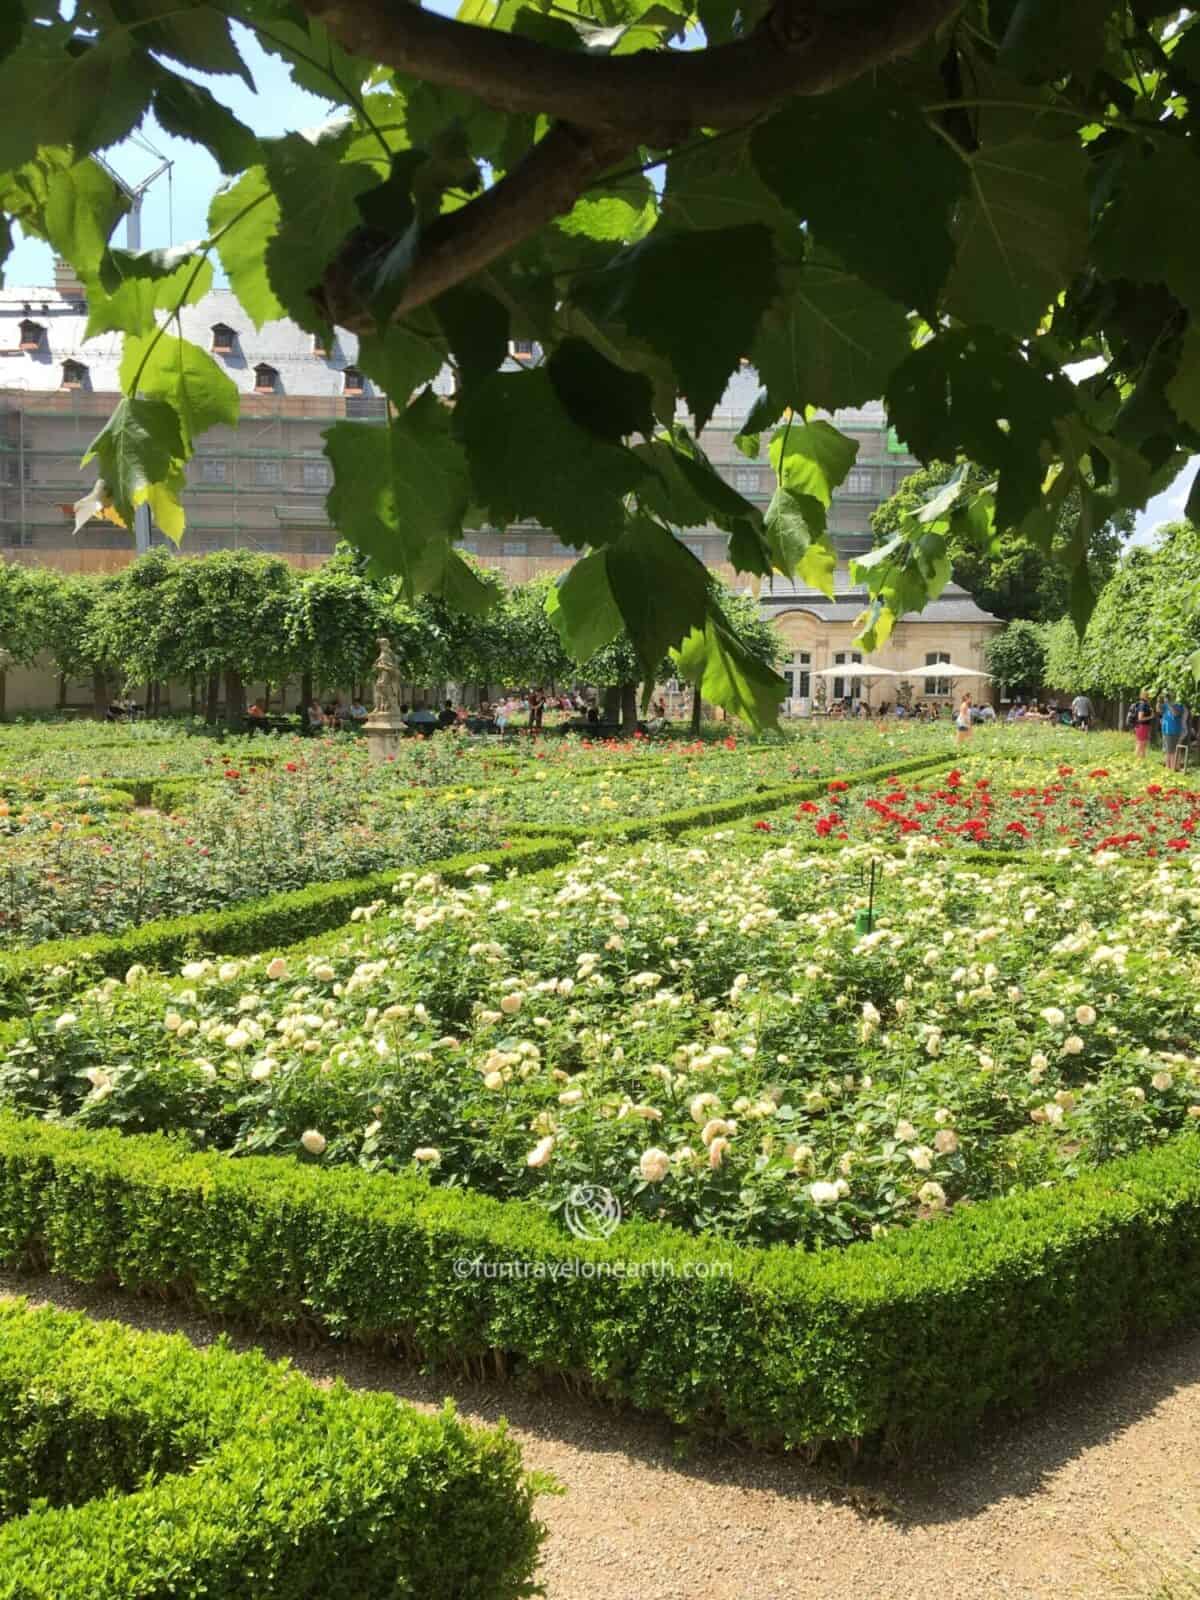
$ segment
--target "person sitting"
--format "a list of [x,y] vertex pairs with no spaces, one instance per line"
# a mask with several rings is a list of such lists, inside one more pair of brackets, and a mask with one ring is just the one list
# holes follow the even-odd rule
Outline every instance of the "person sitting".
[[646,725],[646,732],[653,737],[662,736],[668,731],[669,725],[664,701],[660,698],[652,704],[651,710],[652,714]]
[[594,704],[590,704],[587,708],[586,713],[586,721],[589,726],[595,726],[600,724],[600,714],[598,706]]
[[333,728],[340,730],[347,725],[349,718],[348,709],[339,695],[333,703],[329,713]]
[[417,703],[413,708],[405,720],[410,728],[426,737],[430,737],[438,725],[438,719],[436,714],[422,703]]
[[266,733],[268,729],[267,715],[265,707],[257,697],[248,708],[245,715],[248,731],[252,734],[256,732]]
[[355,724],[362,724],[368,719],[368,710],[357,698],[352,697],[348,712],[349,720]]
[[303,714],[304,721],[309,731],[316,733],[323,731],[326,725],[326,716],[319,702],[314,697],[309,704]]
[[451,699],[447,698],[437,718],[438,727],[442,729],[452,728],[457,725],[458,718]]

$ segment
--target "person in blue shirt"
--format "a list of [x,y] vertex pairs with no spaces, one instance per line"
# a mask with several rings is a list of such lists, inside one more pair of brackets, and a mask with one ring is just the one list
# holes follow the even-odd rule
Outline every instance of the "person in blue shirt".
[[1178,770],[1181,763],[1181,744],[1186,740],[1188,731],[1188,711],[1185,704],[1168,693],[1160,703],[1160,728],[1163,742],[1165,766],[1170,770]]

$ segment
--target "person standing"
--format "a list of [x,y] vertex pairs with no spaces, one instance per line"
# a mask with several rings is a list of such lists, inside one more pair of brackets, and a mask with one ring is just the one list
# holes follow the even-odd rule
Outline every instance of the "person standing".
[[956,743],[962,745],[968,740],[972,727],[972,702],[970,694],[966,693],[962,698],[956,716]]
[[1160,725],[1163,739],[1164,763],[1168,770],[1177,770],[1180,763],[1180,746],[1187,737],[1188,729],[1188,712],[1186,704],[1176,699],[1169,692],[1160,703]]
[[1075,727],[1089,732],[1094,713],[1090,697],[1081,692],[1074,697],[1071,704],[1072,717]]
[[1135,752],[1138,759],[1144,760],[1148,752],[1155,714],[1148,692],[1144,689],[1130,711],[1135,742]]

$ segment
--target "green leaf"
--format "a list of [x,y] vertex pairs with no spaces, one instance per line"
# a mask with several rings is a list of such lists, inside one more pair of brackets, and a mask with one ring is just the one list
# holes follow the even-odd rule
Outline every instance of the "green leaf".
[[5,13],[0,16],[0,63],[15,50],[20,42],[27,20],[21,0],[10,0]]
[[269,184],[265,168],[257,166],[247,171],[237,182],[217,192],[210,206],[209,225],[223,269],[242,307],[258,329],[267,321],[284,318],[287,312],[271,285],[267,272],[265,254],[267,245],[277,229],[280,217],[279,204]]
[[776,403],[766,387],[760,389],[733,441],[738,451],[751,460],[759,459],[761,452],[761,431],[770,427],[777,421],[784,407],[782,402]]
[[1020,337],[1034,330],[1063,287],[1085,263],[1088,239],[1088,159],[1076,138],[1051,140],[1031,136],[981,148],[969,158],[970,190],[955,224],[956,258],[945,296],[946,309],[963,321],[987,323]]
[[856,460],[859,445],[829,423],[819,420],[809,423],[793,423],[776,432],[769,446],[769,458],[782,486],[813,498],[826,509],[831,505],[833,492],[844,480]]
[[463,447],[452,431],[450,410],[427,388],[392,421],[388,434],[395,494],[412,594],[424,593],[444,567],[446,549],[461,535],[464,515],[470,498],[470,473]]
[[692,629],[703,626],[708,600],[709,579],[704,565],[663,526],[644,516],[632,519],[621,539],[603,549],[610,589],[647,680],[654,680],[669,648],[679,645]]
[[1193,427],[1200,429],[1200,323],[1193,321],[1189,325],[1183,339],[1175,374],[1166,388],[1166,397],[1176,415]]
[[431,309],[446,338],[463,382],[469,383],[498,369],[508,356],[509,313],[495,296],[473,285],[463,285],[444,293],[433,302]]
[[[347,235],[360,224],[356,198],[367,189],[378,186],[378,173],[366,163],[343,161],[346,133],[341,130],[321,136],[313,143],[300,134],[289,134],[267,145],[266,170],[280,209],[277,230],[266,246],[267,273],[272,291],[287,309],[287,313],[307,329],[322,332],[326,321],[311,297],[319,286],[324,272]],[[389,269],[386,285],[376,284],[379,294],[390,295],[394,290],[394,276]]]
[[578,560],[562,574],[547,594],[546,609],[568,653],[578,662],[585,662],[619,636],[623,627],[623,619],[612,593],[603,551],[597,551]]
[[628,174],[619,180],[609,183],[603,181],[577,200],[570,211],[558,219],[555,225],[566,234],[608,243],[635,243],[654,228],[658,213],[655,190],[642,174]]
[[1055,421],[1074,412],[1076,401],[1073,385],[1060,374],[1045,375],[1003,336],[989,329],[950,329],[940,333],[906,359],[894,372],[886,396],[893,425],[921,460],[955,460],[960,455],[999,472],[996,515],[1000,527],[1017,526],[1039,500],[1043,469],[1040,452],[1044,442],[1056,439]]
[[666,179],[662,201],[662,221],[673,227],[692,230],[721,229],[761,222],[785,235],[792,234],[799,243],[801,236],[794,216],[763,181],[751,157],[749,134],[712,138],[669,157],[666,164]]
[[303,15],[299,7],[275,5],[256,39],[266,52],[280,57],[289,63],[293,81],[323,101],[343,97],[347,90],[358,93],[376,68],[374,62],[352,55],[344,49],[323,23]]
[[80,465],[96,460],[114,507],[127,526],[132,526],[136,506],[147,498],[151,485],[168,480],[184,450],[176,411],[162,399],[139,398],[121,400],[107,424],[92,441]]
[[746,720],[758,728],[776,725],[779,705],[788,691],[785,680],[755,657],[742,645],[719,612],[710,612],[703,628],[694,630],[672,654],[682,676],[700,687],[703,698]]
[[[397,406],[405,405],[415,390],[436,376],[444,362],[444,351],[431,316],[421,311],[413,318],[389,324],[382,332],[362,336],[359,341],[357,361],[359,368],[375,381]],[[429,322],[428,332],[422,330],[421,321]]]
[[826,530],[824,505],[813,496],[781,485],[776,491],[765,517],[765,529],[771,560],[775,569],[790,577],[798,577],[832,597],[837,558],[836,549]]
[[117,19],[126,25],[142,47],[167,56],[189,67],[211,74],[230,74],[240,76],[251,91],[255,93],[255,84],[232,39],[227,18],[217,7],[197,3],[193,0],[178,0],[166,7],[158,0],[107,0]]
[[45,236],[57,253],[84,272],[103,253],[114,225],[128,208],[128,202],[112,179],[96,161],[87,159],[54,174],[48,182],[44,212]]
[[833,250],[851,271],[909,307],[931,314],[952,262],[950,217],[966,186],[966,170],[960,157],[930,128],[919,103],[883,79],[864,78],[848,88],[813,97],[798,97],[753,132],[752,157],[765,182],[822,244]]
[[116,249],[107,251],[101,260],[98,280],[88,278],[88,320],[85,337],[90,338],[106,330],[141,335],[153,332],[157,325],[155,310],[173,310],[176,306],[196,303],[210,290],[213,276],[211,262],[190,246],[134,252]]
[[457,550],[449,549],[446,554],[442,573],[435,583],[431,583],[429,592],[438,596],[454,609],[473,615],[482,615],[498,603],[501,594],[497,586],[484,581]]
[[400,556],[400,532],[391,456],[385,429],[344,420],[324,432],[325,452],[333,466],[333,483],[326,500],[328,518],[345,538],[377,560],[386,571],[396,571]]
[[[1096,202],[1109,202],[1093,227],[1092,260],[1104,276],[1128,278],[1140,283],[1164,283],[1195,315],[1200,316],[1200,258],[1191,241],[1200,236],[1200,165],[1188,141],[1162,140],[1153,144],[1130,141],[1108,168]],[[1172,227],[1164,229],[1161,225],[1164,214],[1172,218]]]
[[202,145],[210,151],[222,171],[228,175],[237,174],[252,166],[261,157],[257,136],[203,86],[172,74],[167,76],[154,96],[154,113],[161,127],[167,132]]
[[177,336],[146,337],[126,336],[120,371],[121,385],[128,392],[136,383],[138,393],[166,401],[177,413],[185,449],[177,453],[189,455],[197,438],[209,429],[220,424],[236,425],[239,415],[239,395],[235,384],[204,349]]
[[146,487],[145,500],[150,509],[154,522],[163,534],[178,546],[185,530],[186,520],[182,498],[187,486],[186,475],[181,465],[173,462],[165,478],[161,482],[151,483]]
[[456,406],[455,422],[470,459],[475,501],[486,509],[490,521],[499,527],[532,517],[554,531],[565,542],[577,545],[606,543],[619,537],[624,524],[624,498],[646,477],[647,468],[632,451],[596,438],[573,422],[557,397],[547,371],[491,374],[465,393]]
[[569,338],[560,343],[551,356],[547,369],[556,393],[565,410],[577,425],[614,443],[634,433],[649,435],[653,432],[652,385],[645,375],[622,370],[583,339]]
[[766,387],[776,416],[785,405],[802,411],[807,405],[831,409],[862,404],[879,396],[892,369],[909,351],[908,319],[899,304],[842,268],[831,255],[819,254],[783,275],[783,294],[765,315],[751,355]]
[[1017,0],[1003,35],[999,57],[999,66],[1028,81],[1045,82],[1062,76],[1065,67],[1087,78],[1102,63],[1106,52],[1105,25],[1112,8],[1108,0]]
[[131,35],[122,30],[85,42],[71,22],[55,22],[27,29],[19,45],[0,64],[0,172],[21,167],[46,146],[70,146],[77,160],[124,138],[143,117],[162,69],[136,46]]
[[[761,316],[774,294],[776,278],[774,252],[770,230],[758,224],[694,234],[676,233],[660,224],[649,237],[621,254],[577,289],[576,299],[596,315],[616,322],[672,361],[699,428],[703,428],[724,391],[728,377],[752,345]],[[722,308],[720,318],[711,315],[714,306]]]

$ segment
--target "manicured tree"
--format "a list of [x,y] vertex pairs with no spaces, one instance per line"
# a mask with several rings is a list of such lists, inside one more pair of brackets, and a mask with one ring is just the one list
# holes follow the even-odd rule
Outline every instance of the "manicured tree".
[[6,701],[6,673],[12,667],[32,664],[43,644],[44,620],[41,596],[31,569],[19,564],[0,559],[0,716],[4,716]]
[[286,627],[289,650],[302,675],[301,700],[307,706],[314,682],[324,687],[353,687],[362,681],[376,655],[378,636],[389,629],[390,611],[386,598],[377,585],[335,560],[309,572],[298,580],[290,591]]
[[987,643],[985,655],[988,668],[999,685],[1008,691],[1034,692],[1046,682],[1046,625],[1025,620],[1014,620],[1002,632]]
[[[149,552],[98,585],[89,619],[89,646],[105,672],[119,678],[123,686],[158,683],[189,671],[180,649],[173,602],[182,563],[162,549]],[[97,714],[102,709],[96,700]]]
[[42,637],[43,647],[53,659],[63,684],[67,678],[91,677],[93,709],[97,717],[104,717],[111,699],[109,679],[114,664],[107,654],[108,645],[102,623],[103,606],[107,591],[121,580],[115,577],[60,573],[51,569],[40,569],[38,576],[45,585]]
[[177,562],[176,580],[170,587],[165,624],[175,644],[180,672],[207,681],[206,720],[215,722],[220,684],[223,679],[226,722],[240,721],[245,711],[245,683],[257,680],[279,681],[291,666],[290,601],[297,580],[291,568],[282,559],[235,550]]

